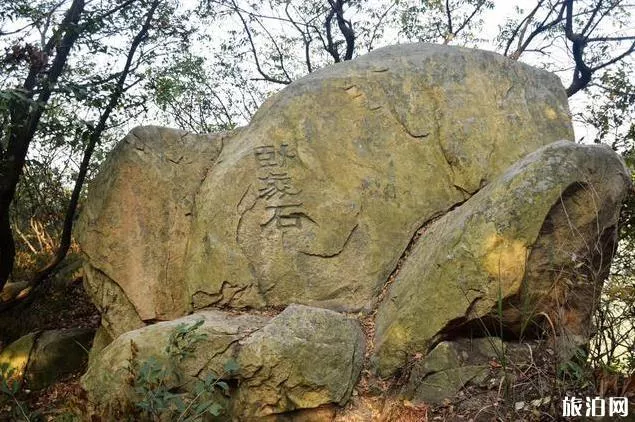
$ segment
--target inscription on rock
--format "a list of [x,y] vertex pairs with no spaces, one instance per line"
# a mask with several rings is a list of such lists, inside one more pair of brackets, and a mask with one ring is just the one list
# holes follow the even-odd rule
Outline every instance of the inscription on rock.
[[304,204],[295,197],[303,191],[295,187],[295,183],[288,171],[287,162],[296,158],[296,153],[292,152],[288,144],[282,144],[278,147],[271,145],[260,146],[254,148],[254,156],[258,165],[258,198],[265,200],[266,204],[265,208],[270,212],[270,218],[261,224],[262,229],[273,224],[277,229],[294,227],[302,228],[302,217],[306,215],[302,208]]

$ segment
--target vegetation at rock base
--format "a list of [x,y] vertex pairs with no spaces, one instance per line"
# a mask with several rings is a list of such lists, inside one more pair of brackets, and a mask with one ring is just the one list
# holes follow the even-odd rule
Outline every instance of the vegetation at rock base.
[[[606,144],[623,156],[631,171],[635,170],[635,105],[633,4],[620,0],[535,0],[511,9],[497,25],[492,25],[492,13],[503,8],[503,2],[485,0],[411,1],[381,1],[349,0],[248,2],[237,0],[202,0],[188,4],[173,0],[61,1],[0,0],[0,348],[35,328],[72,326],[76,317],[81,325],[95,326],[97,315],[78,285],[67,282],[76,275],[72,259],[77,251],[71,232],[86,191],[85,186],[115,143],[135,124],[155,122],[201,133],[230,129],[246,123],[269,95],[303,76],[331,64],[346,61],[387,44],[419,41],[491,49],[513,60],[523,61],[559,73],[572,101],[573,119],[587,132],[578,134],[580,141]],[[621,239],[596,317],[597,334],[589,351],[572,364],[561,368],[558,380],[577,381],[590,393],[628,395],[635,362],[635,195],[630,195],[623,208],[619,230]],[[138,362],[131,366],[132,382],[147,392],[159,387],[167,369],[156,362]],[[27,399],[20,383],[8,383],[6,375],[0,388],[16,418],[27,418],[37,401]],[[139,410],[155,416],[164,411],[173,411],[188,402],[167,391],[149,394]],[[183,359],[196,340],[195,328],[184,327],[173,348],[174,360]],[[211,390],[224,388],[221,380],[202,380],[201,399]],[[187,411],[206,411],[219,410],[212,404]]]
[[203,319],[189,325],[182,324],[175,328],[169,339],[166,349],[168,362],[159,362],[154,356],[140,362],[137,356],[137,346],[132,342],[130,346],[132,351],[132,357],[129,362],[129,382],[138,398],[132,405],[135,409],[122,417],[138,420],[159,420],[194,421],[199,420],[206,415],[213,416],[221,416],[224,412],[224,406],[219,401],[219,397],[229,393],[229,385],[220,378],[226,376],[237,369],[235,362],[230,361],[225,364],[226,374],[217,374],[210,373],[203,379],[198,379],[188,389],[189,393],[175,393],[166,385],[169,379],[175,378],[178,384],[183,381],[177,365],[194,353],[198,342],[206,338],[206,334],[200,334],[195,331],[202,325]]

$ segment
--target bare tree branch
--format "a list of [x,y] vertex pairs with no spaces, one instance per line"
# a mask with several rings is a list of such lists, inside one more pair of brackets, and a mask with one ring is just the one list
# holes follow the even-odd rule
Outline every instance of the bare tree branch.
[[373,47],[373,43],[377,37],[378,29],[388,14],[393,8],[397,6],[397,2],[392,2],[390,6],[386,8],[386,9],[380,16],[378,20],[373,29],[372,34],[369,40],[368,45],[368,51],[371,51]]
[[284,75],[289,82],[290,83],[292,79],[288,73],[285,67],[284,62],[284,56],[278,45],[278,44],[265,25],[263,25],[261,21],[257,20],[258,23],[267,35],[271,41],[278,54],[281,69]]
[[520,22],[514,29],[511,35],[508,40],[503,53],[504,56],[508,56],[509,49],[510,49],[516,36],[518,36],[518,42],[516,51],[520,50],[520,48],[525,33],[536,13],[542,6],[544,0],[539,0],[537,4],[528,15],[523,18]]
[[262,76],[263,80],[270,82],[286,85],[292,81],[290,79],[284,80],[273,77],[264,72],[262,68],[258,57],[258,53],[253,40],[251,31],[248,24],[240,10],[236,4],[234,0],[230,0],[233,6],[233,10],[237,13],[245,31],[251,48],[252,55],[254,59],[258,73]]
[[[635,52],[635,42],[631,44],[631,45],[628,49],[621,54],[608,61],[601,64],[590,69],[593,73],[594,72],[601,69],[613,64],[621,60],[634,52]],[[632,37],[629,39],[633,39]]]
[[612,37],[599,37],[589,38],[588,37],[587,42],[605,42],[618,41],[622,41],[635,40],[635,35],[633,36]]
[[450,7],[449,2],[449,0],[445,0],[445,8],[447,23],[447,31],[444,37],[445,39],[443,44],[447,44],[449,38],[453,33],[452,19]]
[[284,9],[285,13],[292,24],[300,34],[302,38],[305,52],[305,61],[308,73],[310,73],[313,71],[311,62],[310,53],[310,45],[312,41],[308,28],[308,24],[304,23],[307,29],[306,34],[291,16],[289,12],[290,2],[288,2]]
[[456,31],[452,32],[452,29],[450,28],[451,39],[447,41],[449,42],[450,41],[458,35],[469,23],[479,11],[485,4],[485,0],[479,0],[479,2],[476,6],[474,10],[472,12],[456,30]]
[[[518,47],[516,51],[510,55],[513,59],[517,59],[525,52],[536,37],[548,31],[562,22],[565,10],[565,4],[563,4],[560,9],[556,18],[549,22],[547,22],[552,13],[554,13],[556,5],[550,9],[546,17],[542,21],[529,35],[522,44]],[[527,24],[528,26],[530,22],[528,20]],[[521,41],[519,38],[519,43]]]

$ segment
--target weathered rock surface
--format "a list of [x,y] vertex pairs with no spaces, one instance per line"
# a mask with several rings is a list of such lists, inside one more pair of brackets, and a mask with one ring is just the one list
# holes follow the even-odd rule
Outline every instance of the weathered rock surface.
[[[130,374],[128,370],[132,361],[142,364],[151,357],[156,358],[158,362],[171,368],[176,362],[181,365],[175,369],[182,379],[170,378],[166,384],[167,388],[173,388],[205,372],[211,372],[217,375],[224,374],[223,365],[235,355],[238,342],[264,326],[269,318],[249,315],[232,315],[217,311],[204,311],[199,313],[170,321],[155,324],[128,332],[120,336],[91,359],[91,365],[82,379],[82,384],[97,407],[104,409],[115,405],[120,401],[136,400],[135,394],[128,381]],[[195,333],[207,336],[196,345],[196,355],[179,363],[170,359],[166,350],[171,335],[180,327],[189,326],[203,319],[203,323]]]
[[85,265],[87,290],[102,314],[104,325],[113,337],[142,326],[142,320],[167,319],[183,315],[190,300],[184,287],[183,266],[194,196],[202,180],[221,150],[224,134],[196,135],[177,130],[155,127],[135,128],[116,148],[90,187],[90,200],[86,202],[76,228],[77,237],[87,261]]
[[490,367],[490,361],[495,358],[504,358],[506,353],[503,342],[499,338],[487,337],[486,338],[470,339],[466,338],[455,341],[444,341],[435,346],[426,357],[415,363],[410,373],[408,384],[403,389],[402,394],[414,402],[436,404],[457,394],[463,386],[470,382],[478,383],[488,374]]
[[242,342],[237,361],[240,368],[239,373],[244,380],[239,387],[235,408],[243,409],[247,415],[260,416],[297,409],[312,408],[328,403],[345,404],[351,394],[360,373],[364,354],[364,337],[358,323],[332,311],[304,306],[292,305],[263,328]]
[[[166,380],[165,387],[187,389],[195,378],[203,379],[211,373],[226,379],[237,379],[238,385],[228,406],[231,416],[241,421],[301,409],[314,408],[324,404],[335,403],[343,404],[347,401],[359,376],[364,353],[364,338],[358,323],[332,311],[293,304],[275,318],[247,315],[233,315],[218,311],[205,311],[168,322],[159,323],[123,334],[94,357],[93,363],[82,380],[92,402],[105,412],[108,407],[124,401],[134,402],[139,399],[128,382],[130,361],[135,360],[140,364],[152,357],[174,369],[175,375]],[[190,325],[201,318],[205,320],[195,334],[205,334],[206,338],[197,343],[195,352],[181,362],[169,358],[166,348],[171,334],[182,324]],[[230,374],[224,373],[224,364],[233,359],[238,363],[238,370]]]
[[538,315],[546,314],[560,330],[589,339],[591,327],[591,313],[609,267],[616,239],[616,227],[621,204],[630,186],[630,177],[622,161],[610,148],[603,146],[587,146],[561,141],[540,149],[517,163],[459,207],[430,225],[419,240],[379,308],[376,320],[375,363],[382,376],[392,374],[406,362],[408,355],[426,351],[440,333],[493,313],[499,300],[504,304],[503,320],[505,325],[520,331],[538,322]]
[[76,329],[53,330],[31,333],[22,337],[9,345],[0,354],[0,366],[7,365],[6,370],[13,369],[14,379],[25,380],[28,388],[34,390],[42,389],[65,376],[83,370],[88,360],[88,350],[90,349],[94,333],[92,329],[74,328]]
[[155,127],[137,128],[118,146],[92,186],[76,233],[87,260],[87,288],[103,315],[104,325],[112,337],[142,326],[144,321],[169,319],[212,305],[239,307],[283,306],[295,302],[338,310],[368,310],[418,227],[463,201],[524,155],[558,139],[572,139],[566,96],[556,76],[485,51],[420,44],[384,48],[350,62],[322,69],[288,86],[263,105],[247,128],[221,135],[192,135],[179,131]]
[[[617,220],[622,200],[631,182],[622,160],[608,148],[578,145],[560,139],[573,139],[565,92],[556,76],[484,51],[420,44],[380,49],[361,58],[317,71],[282,90],[263,105],[247,127],[216,135],[197,135],[156,127],[137,128],[118,146],[92,186],[76,232],[85,258],[86,288],[102,314],[102,324],[83,383],[93,401],[105,412],[114,402],[139,400],[130,384],[130,363],[154,357],[172,369],[165,386],[181,393],[192,389],[197,380],[214,373],[232,380],[229,397],[219,397],[235,420],[326,420],[351,397],[365,357],[372,358],[367,377],[411,374],[402,393],[417,402],[442,400],[479,375],[492,350],[481,344],[465,359],[466,333],[504,325],[506,332],[531,336],[531,330],[543,331],[544,318],[554,325],[554,344],[567,356],[590,337],[592,311],[614,251]],[[174,363],[165,347],[175,329],[203,318],[196,354]],[[361,399],[351,414],[337,411],[336,420],[363,420],[374,411],[373,400]],[[343,314],[356,312],[374,337],[368,357],[359,324]],[[423,408],[396,406],[381,415],[420,414]],[[239,371],[224,375],[224,363],[236,360]]]
[[216,165],[209,171],[198,193],[188,255],[187,283],[195,308],[218,304],[242,307],[300,303],[346,311],[368,309],[418,227],[464,200],[526,154],[556,140],[572,138],[565,95],[558,80],[550,74],[483,51],[421,44],[381,49],[350,62],[325,68],[291,84],[264,104],[245,129],[225,145]]
[[21,337],[4,348],[0,354],[0,370],[2,370],[4,376],[11,372],[14,379],[23,380],[29,360],[30,355],[38,335],[38,333],[30,333]]

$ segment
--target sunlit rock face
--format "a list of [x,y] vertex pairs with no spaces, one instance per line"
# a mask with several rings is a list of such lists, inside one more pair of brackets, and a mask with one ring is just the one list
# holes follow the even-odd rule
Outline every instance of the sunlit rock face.
[[[622,201],[629,185],[628,172],[619,157],[607,146],[588,146],[562,141],[544,147],[522,159],[459,207],[428,226],[404,263],[386,298],[380,305],[376,320],[376,363],[380,374],[389,375],[403,366],[409,355],[430,348],[441,334],[471,323],[482,323],[482,317],[500,318],[506,328],[519,333],[531,330],[546,316],[558,328],[558,334],[570,337],[571,342],[587,339],[591,333],[591,312],[608,272],[616,240],[616,226]],[[427,316],[423,325],[421,315]]]
[[[242,371],[240,381],[244,386],[282,380],[254,403],[247,388],[236,393],[237,412],[260,415],[346,402],[361,370],[358,355],[365,349],[357,325],[347,323],[354,316],[376,325],[367,359],[373,373],[387,377],[400,371],[412,355],[425,355],[441,341],[459,337],[477,321],[502,319],[507,332],[526,334],[528,326],[540,327],[539,315],[546,316],[559,330],[556,335],[582,341],[588,338],[589,317],[610,261],[620,204],[631,183],[622,161],[608,148],[574,145],[565,92],[556,76],[485,51],[421,44],[382,48],[362,57],[316,71],[272,96],[258,111],[248,126],[226,133],[199,135],[158,127],[135,128],[114,151],[91,186],[76,232],[85,258],[86,288],[103,315],[97,339],[100,348],[128,332],[150,339],[154,323],[214,309],[227,313],[213,322],[216,331],[236,334],[231,312],[280,312],[295,303],[294,314],[334,322],[314,340],[305,333],[321,325],[293,319],[302,349],[321,351],[320,370],[331,367],[331,377],[298,389],[282,379],[313,378],[311,368],[281,366],[277,360],[288,351],[287,332],[271,320],[252,321],[252,331],[271,332],[270,346],[256,334],[232,340],[232,353],[245,358],[244,366],[254,366],[262,346],[276,352],[262,367],[284,369],[286,378],[275,372]],[[91,353],[91,368],[107,368],[116,352]],[[99,374],[92,369],[88,392],[98,398]],[[340,352],[346,367],[346,379],[337,378],[343,370],[332,357]]]
[[77,235],[89,262],[89,287],[104,309],[111,333],[117,335],[147,320],[167,319],[209,306],[260,307],[300,303],[346,311],[368,310],[418,227],[462,202],[524,155],[559,139],[573,138],[565,94],[556,76],[484,51],[419,44],[381,49],[353,61],[322,69],[288,86],[265,103],[248,126],[228,134],[197,135],[161,128],[137,128],[119,145],[92,186]]
[[239,307],[283,306],[295,302],[345,311],[370,310],[378,293],[418,227],[466,199],[527,153],[554,141],[572,138],[566,100],[558,81],[550,74],[482,51],[426,45],[413,45],[382,49],[351,62],[330,67],[303,78],[269,99],[255,115],[250,125],[225,144],[216,164],[210,169],[197,194],[187,259],[187,284],[194,308],[218,304]]

